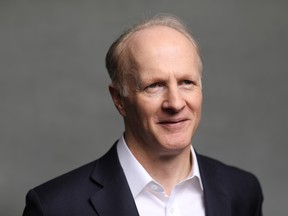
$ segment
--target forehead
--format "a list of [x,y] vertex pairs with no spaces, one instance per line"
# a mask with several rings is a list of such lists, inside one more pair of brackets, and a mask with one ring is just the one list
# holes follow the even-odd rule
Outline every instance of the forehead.
[[195,50],[197,49],[195,44],[183,33],[173,28],[166,26],[151,26],[137,31],[133,33],[130,37],[127,42],[127,45],[128,49],[136,46],[142,45],[146,46],[150,44],[154,45],[158,43],[160,44],[169,43],[181,43],[179,42],[186,43],[191,49]]
[[152,72],[157,69],[157,72],[163,70],[174,70],[180,72],[184,72],[188,70],[196,70],[199,74],[199,57],[195,46],[185,35],[178,31],[169,27],[163,26],[153,26],[136,32],[132,35],[127,43],[127,47],[129,51],[129,58],[133,63],[137,70],[135,71],[144,70]]

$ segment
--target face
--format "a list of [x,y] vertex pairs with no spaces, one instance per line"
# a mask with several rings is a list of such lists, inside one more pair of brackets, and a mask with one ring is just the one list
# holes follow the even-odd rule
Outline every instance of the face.
[[128,43],[129,52],[135,66],[133,73],[126,74],[124,79],[128,88],[128,97],[122,97],[117,94],[115,89],[110,89],[114,102],[120,113],[123,116],[125,125],[125,139],[130,149],[135,149],[153,154],[174,154],[180,151],[190,149],[191,140],[198,126],[201,115],[202,93],[198,56],[194,46],[185,36],[170,27],[150,27],[133,34]]

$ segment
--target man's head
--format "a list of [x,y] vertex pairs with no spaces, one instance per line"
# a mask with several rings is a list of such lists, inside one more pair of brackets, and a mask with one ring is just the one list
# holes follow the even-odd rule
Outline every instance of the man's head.
[[197,129],[201,115],[202,96],[201,79],[201,62],[198,49],[193,39],[178,20],[172,17],[158,17],[151,20],[147,21],[133,28],[120,37],[111,47],[107,55],[107,68],[112,79],[112,83],[109,88],[113,101],[119,112],[123,116],[125,125],[125,138],[129,146],[134,145],[135,151],[166,154],[176,153],[184,149],[189,149],[192,137]]
[[186,26],[180,19],[174,16],[170,15],[160,15],[147,19],[133,26],[122,33],[114,42],[110,47],[107,53],[106,58],[106,67],[112,82],[112,85],[120,91],[123,96],[127,95],[127,85],[124,78],[125,74],[131,72],[133,69],[133,61],[129,55],[129,51],[127,48],[127,44],[132,35],[137,32],[144,29],[155,26],[166,26],[176,30],[183,34],[183,35],[189,39],[197,51],[199,68],[199,73],[202,74],[202,63],[199,48],[195,40]]

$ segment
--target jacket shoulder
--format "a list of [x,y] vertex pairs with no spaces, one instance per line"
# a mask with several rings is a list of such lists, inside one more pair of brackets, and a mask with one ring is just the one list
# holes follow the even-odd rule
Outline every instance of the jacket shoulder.
[[[86,206],[90,204],[88,201],[93,191],[98,190],[97,184],[91,184],[90,176],[97,162],[94,161],[53,179],[46,182],[40,185],[29,191],[26,197],[26,205],[22,216],[26,216],[55,215],[61,216],[68,215],[77,214],[81,215],[85,211],[90,211],[93,209]],[[86,215],[89,215],[89,212],[85,212]]]
[[34,188],[35,191],[40,194],[53,194],[55,190],[56,191],[62,191],[67,189],[68,191],[68,188],[70,192],[73,192],[73,190],[77,189],[76,184],[77,186],[81,185],[90,179],[90,176],[93,170],[97,163],[97,159],[95,161],[88,163],[68,172],[50,180]]
[[117,165],[117,154],[115,145],[114,144],[108,152],[98,159],[73,170],[40,185],[29,191],[26,197],[26,204],[23,215],[27,215],[32,216],[37,215],[56,215],[60,216],[69,215],[95,215],[95,211],[94,211],[90,201],[91,196],[102,188],[101,181],[103,182],[108,181],[114,177],[115,173],[121,173],[121,171]]
[[203,172],[214,172],[221,180],[222,181],[229,185],[229,184],[242,183],[247,183],[249,182],[254,185],[255,184],[260,186],[259,181],[256,176],[252,173],[234,166],[228,165],[220,161],[206,156],[200,155],[198,155],[200,170],[203,170]]
[[203,178],[204,189],[204,193],[208,194],[215,193],[211,191],[218,191],[225,195],[229,203],[232,212],[236,215],[255,216],[262,215],[262,209],[263,195],[261,187],[259,181],[255,175],[251,173],[233,166],[228,165],[223,163],[219,161],[202,155],[198,155],[199,166],[200,170],[201,178]]

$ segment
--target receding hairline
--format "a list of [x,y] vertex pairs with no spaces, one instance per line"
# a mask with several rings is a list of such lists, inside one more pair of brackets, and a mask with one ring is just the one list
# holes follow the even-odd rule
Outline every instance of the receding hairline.
[[[184,35],[183,34],[183,33],[178,31],[175,29],[168,26],[158,25],[154,25],[156,26],[150,26],[146,28],[141,29],[135,32],[128,37],[125,42],[123,49],[124,52],[128,51],[128,53],[132,47],[133,49],[134,43],[145,41],[146,41],[146,37],[148,36],[148,43],[150,39],[154,39],[155,35],[154,31],[156,31],[156,35],[160,37],[159,38],[164,35],[165,38],[167,31],[169,35],[170,34],[169,31],[175,32],[178,36],[175,36],[175,33],[174,36],[172,38],[176,39],[179,36],[185,39],[195,50],[198,55],[198,48],[195,44],[191,42],[191,40]],[[159,31],[160,28],[160,33]]]
[[[171,15],[165,15],[159,14],[161,15],[156,15],[156,16],[138,23],[137,23],[129,29],[123,32],[121,36],[114,42],[119,41],[118,45],[115,50],[122,54],[129,49],[128,45],[131,40],[135,35],[136,34],[142,31],[147,30],[152,28],[163,27],[169,28],[176,31],[184,36],[193,46],[194,47],[199,58],[200,63],[201,63],[201,59],[199,45],[186,25],[181,19],[175,16]],[[201,70],[202,65],[200,65],[199,69]]]
[[131,69],[132,64],[131,60],[131,56],[129,56],[129,47],[128,45],[130,40],[134,34],[142,30],[148,29],[154,27],[167,27],[173,29],[181,34],[187,38],[195,48],[198,60],[199,75],[202,76],[202,64],[199,47],[196,41],[186,25],[181,19],[173,15],[165,14],[160,14],[137,23],[133,26],[127,29],[113,42],[108,51],[106,57],[106,67],[108,71],[110,77],[112,81],[112,84],[118,86],[121,90],[123,83],[123,77],[125,73]]
[[[146,45],[149,47],[150,42],[153,44],[151,48],[155,46],[155,39],[162,44],[170,45],[171,43],[175,44],[175,43],[179,44],[178,39],[185,43],[185,47],[192,51],[196,57],[197,61],[199,60],[199,54],[197,48],[193,42],[188,38],[180,32],[175,29],[168,26],[158,25],[151,26],[139,30],[130,35],[125,42],[124,48],[122,53],[122,57],[128,61],[131,68],[129,70],[138,68],[133,66],[138,66],[135,56],[138,52],[141,52],[141,47],[145,49]],[[199,64],[197,65],[199,73],[201,69]]]

